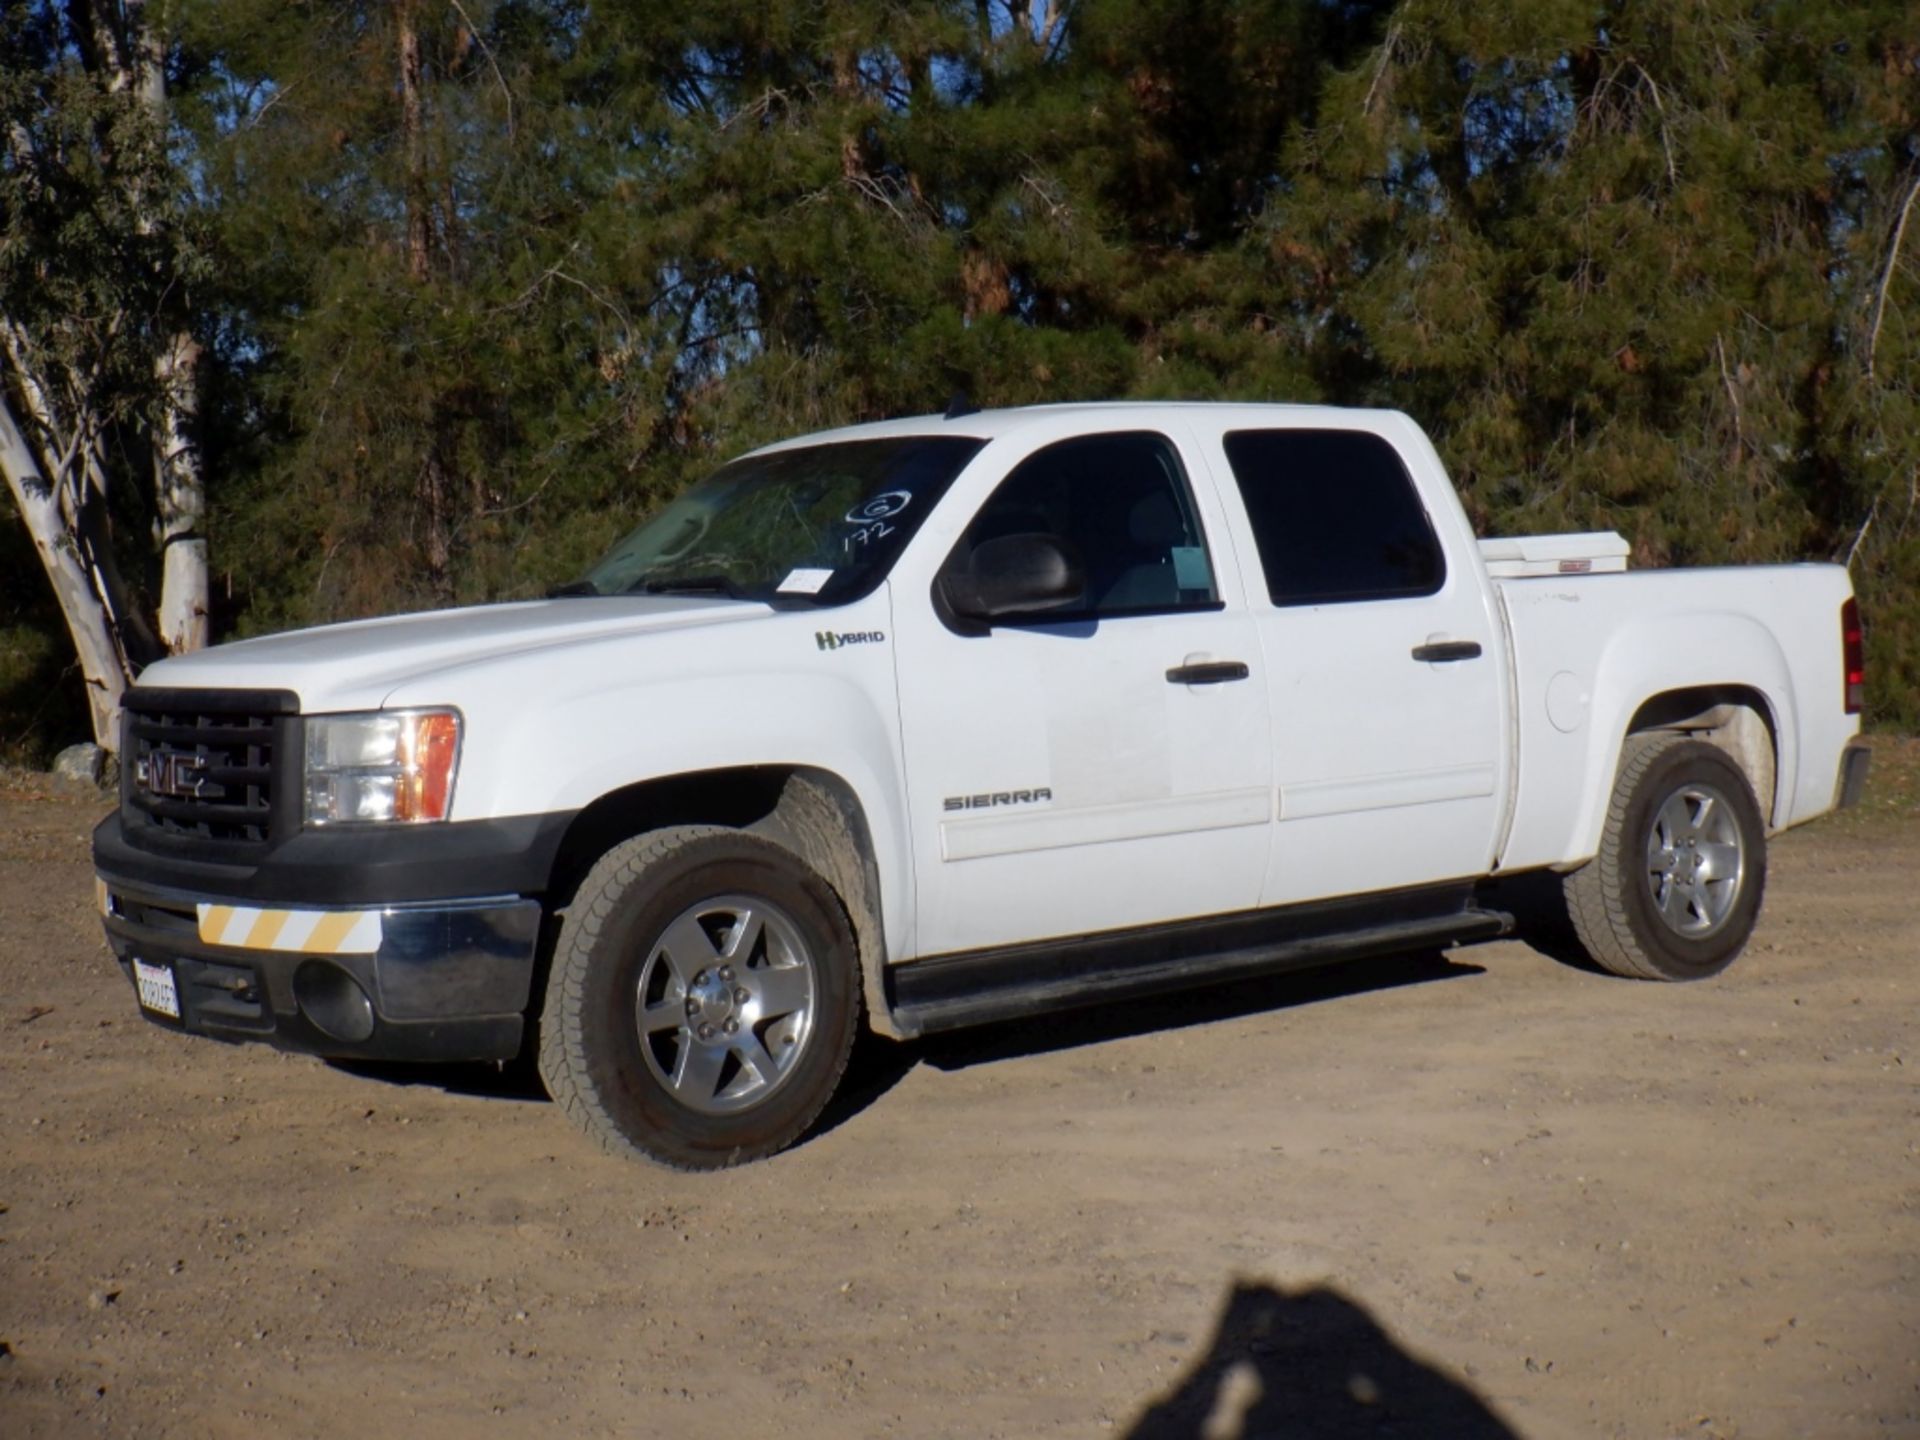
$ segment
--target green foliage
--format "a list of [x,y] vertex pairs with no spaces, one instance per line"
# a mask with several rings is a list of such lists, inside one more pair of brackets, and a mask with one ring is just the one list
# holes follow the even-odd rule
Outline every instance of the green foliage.
[[[1875,720],[1920,726],[1920,215],[1896,258],[1893,235],[1920,168],[1920,44],[1906,0],[1487,0],[1088,0],[1056,10],[997,0],[722,0],[687,8],[642,3],[179,0],[172,57],[174,233],[215,254],[190,287],[212,357],[203,412],[216,589],[227,630],[244,632],[411,606],[539,594],[718,460],[801,429],[940,408],[956,389],[984,405],[1123,396],[1314,400],[1402,407],[1429,426],[1483,529],[1621,528],[1643,564],[1850,558],[1868,622]],[[20,44],[0,101],[44,128],[97,123],[60,85],[57,46]],[[37,199],[32,225],[74,235],[71,285],[120,266],[69,207]],[[420,54],[418,120],[405,105],[401,53],[408,28]]]
[[[1877,715],[1908,727],[1920,720],[1913,674],[1912,550],[1903,550],[1916,462],[1910,334],[1882,330],[1876,376],[1866,373],[1868,319],[1888,264],[1894,213],[1920,165],[1920,80],[1910,6],[1614,1],[1598,15],[1588,4],[1401,5],[1376,53],[1329,83],[1323,105],[1342,122],[1294,134],[1291,194],[1268,216],[1277,284],[1302,292],[1304,267],[1320,276],[1324,300],[1305,316],[1319,338],[1315,364],[1339,398],[1401,405],[1432,430],[1479,522],[1490,529],[1605,526],[1628,533],[1641,563],[1706,564],[1849,556],[1871,622]],[[1898,501],[1898,524],[1859,540],[1862,525]],[[1892,296],[1914,305],[1910,250]]]
[[34,350],[41,371],[85,377],[93,405],[108,425],[145,417],[157,400],[152,369],[158,339],[182,312],[179,289],[204,274],[207,262],[180,204],[164,137],[138,99],[83,56],[82,34],[61,6],[34,2],[0,8],[0,131],[10,138],[0,162],[0,315]]
[[60,616],[23,527],[14,522],[9,499],[0,496],[0,764],[44,765],[61,746],[89,735],[89,721],[70,644]]
[[[148,620],[160,576],[150,437],[164,400],[155,361],[177,334],[201,331],[215,323],[197,288],[210,272],[210,255],[163,127],[135,86],[125,7],[50,0],[25,0],[0,7],[0,309],[0,388],[55,487],[68,478],[64,507],[84,560],[119,606],[118,640],[136,660],[159,651]],[[35,754],[88,731],[79,668],[72,664],[65,625],[7,492],[0,493],[0,755]]]

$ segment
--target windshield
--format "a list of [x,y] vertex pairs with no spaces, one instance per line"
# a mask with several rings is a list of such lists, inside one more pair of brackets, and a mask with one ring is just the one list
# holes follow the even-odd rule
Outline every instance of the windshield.
[[857,599],[877,586],[934,503],[985,441],[976,438],[912,436],[794,448],[736,460],[696,484],[619,542],[583,579],[557,594],[700,593],[763,601],[791,599],[831,605]]

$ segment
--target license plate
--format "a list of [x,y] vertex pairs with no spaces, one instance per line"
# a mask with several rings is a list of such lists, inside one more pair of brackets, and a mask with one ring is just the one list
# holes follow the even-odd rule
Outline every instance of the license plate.
[[133,963],[140,1004],[145,1008],[175,1019],[181,1018],[176,982],[171,966],[153,964],[136,959]]

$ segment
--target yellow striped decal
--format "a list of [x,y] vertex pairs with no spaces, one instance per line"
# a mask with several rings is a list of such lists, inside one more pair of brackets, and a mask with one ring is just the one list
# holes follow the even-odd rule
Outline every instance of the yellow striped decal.
[[369,954],[378,951],[382,937],[381,911],[333,911],[270,909],[201,903],[197,907],[199,939],[205,943],[237,948],[318,954]]

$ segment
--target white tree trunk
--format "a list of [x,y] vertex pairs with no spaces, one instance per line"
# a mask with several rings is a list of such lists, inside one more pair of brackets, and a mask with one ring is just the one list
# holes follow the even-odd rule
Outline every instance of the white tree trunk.
[[[162,550],[162,576],[158,610],[159,637],[169,654],[178,654],[206,647],[209,637],[209,586],[207,544],[201,528],[204,511],[204,479],[191,432],[197,411],[201,349],[189,332],[176,333],[154,363],[161,396],[161,415],[152,441],[154,452],[155,537]],[[159,134],[166,134],[167,114],[164,73],[165,42],[159,27],[148,20],[145,0],[130,0],[127,11],[140,100]],[[155,224],[144,196],[136,196],[142,233],[150,233]]]
[[74,644],[85,683],[96,742],[111,753],[118,750],[119,717],[126,679],[106,609],[77,553],[54,488],[45,475],[36,454],[16,422],[4,393],[0,390],[0,467],[55,591]]
[[52,484],[56,511],[64,528],[62,542],[87,578],[101,606],[121,669],[129,682],[144,664],[160,655],[160,645],[146,617],[133,604],[115,558],[107,512],[107,478],[97,436],[100,427],[85,413],[77,414],[65,425],[52,406],[31,346],[20,330],[0,318],[0,335],[23,404],[42,478]]
[[189,431],[197,410],[197,388],[200,348],[188,333],[178,333],[155,367],[166,397],[160,431],[154,436],[155,460],[156,537],[162,548],[162,578],[158,612],[159,638],[171,655],[199,649],[208,643],[209,584],[207,546],[201,527],[204,508],[204,486],[197,453]]

